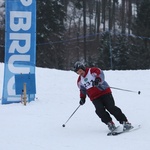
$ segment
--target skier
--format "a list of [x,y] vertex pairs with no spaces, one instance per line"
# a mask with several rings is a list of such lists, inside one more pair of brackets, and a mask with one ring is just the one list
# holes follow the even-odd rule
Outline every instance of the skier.
[[131,123],[128,122],[127,118],[123,113],[121,109],[115,105],[114,98],[113,98],[111,90],[108,84],[105,80],[105,77],[103,72],[100,68],[94,67],[90,68],[86,67],[85,66],[83,63],[79,61],[74,64],[74,70],[79,76],[77,82],[77,84],[80,90],[80,99],[79,104],[82,105],[86,102],[86,95],[88,95],[88,96],[94,105],[96,110],[95,111],[99,118],[101,118],[101,121],[107,125],[109,130],[112,131],[113,131],[117,128],[116,127],[110,115],[111,113],[116,119],[116,120],[120,122],[120,124],[123,124],[123,131],[131,129],[132,127]]

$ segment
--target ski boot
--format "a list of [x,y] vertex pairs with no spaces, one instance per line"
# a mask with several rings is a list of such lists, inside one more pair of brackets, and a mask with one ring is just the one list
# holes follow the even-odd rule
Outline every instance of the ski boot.
[[132,124],[127,121],[124,121],[123,124],[123,131],[129,130],[133,128],[133,126],[131,125]]
[[110,131],[114,131],[116,128],[115,124],[111,121],[112,122],[108,122],[107,124],[108,128]]

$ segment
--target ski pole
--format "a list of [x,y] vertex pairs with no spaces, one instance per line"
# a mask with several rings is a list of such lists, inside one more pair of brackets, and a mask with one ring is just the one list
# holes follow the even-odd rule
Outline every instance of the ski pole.
[[66,124],[71,118],[79,108],[81,105],[79,105],[71,115],[68,119],[62,126],[63,127],[65,127]]
[[120,90],[129,92],[141,94],[141,91],[135,91],[124,89],[114,87],[110,87],[110,88]]

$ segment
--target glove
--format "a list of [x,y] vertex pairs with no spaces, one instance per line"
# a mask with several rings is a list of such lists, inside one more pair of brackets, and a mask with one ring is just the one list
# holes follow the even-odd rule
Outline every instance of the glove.
[[98,86],[99,85],[99,81],[100,83],[101,81],[100,77],[96,77],[95,80],[94,82],[93,80],[93,86]]
[[80,106],[81,105],[85,104],[85,98],[81,98],[79,102]]

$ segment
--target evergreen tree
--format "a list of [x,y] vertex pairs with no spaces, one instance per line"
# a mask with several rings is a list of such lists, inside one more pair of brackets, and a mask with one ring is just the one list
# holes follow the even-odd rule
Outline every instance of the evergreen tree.
[[122,35],[123,34],[121,34],[117,36],[115,46],[114,44],[113,56],[114,60],[113,58],[114,61],[113,62],[114,66],[113,64],[114,68],[112,69],[120,69],[118,70],[122,69],[123,70],[128,69],[129,65],[128,66],[129,54],[129,42],[127,37]]
[[142,64],[142,69],[149,68],[150,68],[150,39],[149,41],[150,33],[150,14],[149,16],[150,10],[150,0],[143,0],[139,5],[138,9],[137,10],[137,16],[135,22],[133,26],[133,33],[141,38],[143,42],[142,41],[139,47],[138,48],[143,52],[141,52],[142,54],[140,55],[143,61],[142,63],[143,65]]
[[150,35],[150,14],[149,16],[150,10],[150,0],[143,0],[140,4],[137,10],[137,15],[134,25],[133,31],[136,35],[145,37],[149,37]]
[[[61,66],[63,59],[63,54],[62,45],[61,41],[63,40],[63,32],[65,28],[64,27],[64,22],[66,15],[64,11],[64,7],[61,2],[61,0],[48,0],[50,1],[44,0],[37,0],[37,65],[39,66],[48,67],[52,67],[60,69],[61,68],[62,70],[62,66]],[[61,42],[56,42],[56,41],[60,41]]]
[[4,6],[5,8],[4,4],[4,0],[1,0],[0,5],[0,62],[4,62],[4,44],[5,46],[4,42],[5,38],[4,33],[5,35],[5,30],[4,17],[5,11],[3,10],[5,10]]
[[61,35],[62,30],[64,29],[64,25],[65,13],[63,9],[65,7],[61,4],[60,0],[52,0],[46,1],[48,0],[41,0],[43,1],[38,0],[37,3],[37,26],[38,36],[43,38],[44,37],[48,38],[49,36],[49,35],[53,34],[53,36],[57,34],[57,36]]
[[108,32],[104,32],[101,37],[100,39],[99,46],[99,55],[98,64],[101,68],[102,69],[111,69],[110,58],[110,33]]

